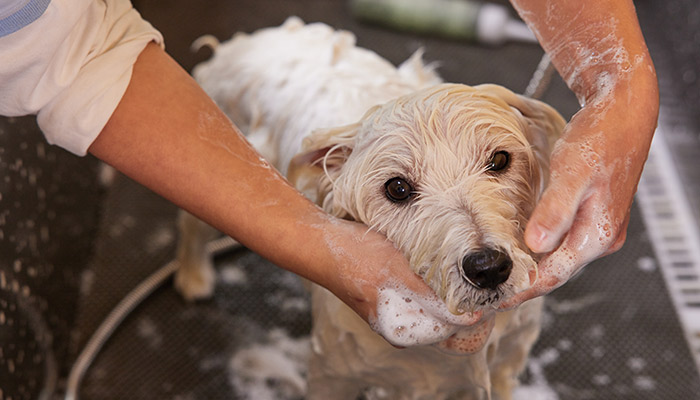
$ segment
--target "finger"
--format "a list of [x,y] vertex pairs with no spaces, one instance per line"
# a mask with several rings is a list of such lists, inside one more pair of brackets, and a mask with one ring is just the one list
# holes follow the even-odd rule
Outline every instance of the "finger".
[[616,249],[624,243],[626,227],[629,221],[629,214],[626,218],[618,235],[612,240],[612,233],[604,222],[609,219],[606,215],[602,215],[595,205],[601,202],[596,195],[584,200],[564,240],[557,250],[544,257],[538,264],[538,276],[531,288],[519,293],[504,303],[501,308],[507,309],[515,307],[527,300],[549,293],[564,284],[590,262]]
[[549,293],[557,287],[561,286],[562,282],[557,277],[551,276],[539,276],[538,279],[532,287],[522,292],[518,293],[504,302],[499,307],[499,309],[504,310],[512,309],[531,299],[545,295]]
[[524,302],[547,294],[566,283],[573,274],[580,269],[575,262],[576,259],[566,246],[567,239],[556,251],[547,256],[538,263],[538,275],[537,279],[530,288],[522,292],[518,293],[508,300],[503,303],[499,308],[505,310],[515,308]]
[[585,174],[573,174],[575,168],[566,171],[563,175],[553,174],[550,184],[543,194],[529,220],[525,232],[525,241],[529,248],[536,253],[545,253],[553,251],[561,241],[565,233],[569,231],[574,221],[579,206],[588,187],[584,178]]
[[479,323],[467,328],[463,328],[445,340],[437,344],[438,348],[450,354],[459,355],[475,353],[483,348],[486,344],[495,325],[495,314],[492,313],[482,319]]
[[627,236],[627,231],[629,224],[630,218],[630,214],[628,213],[620,228],[620,230],[616,239],[613,243],[605,252],[602,256],[606,256],[614,253],[620,250],[623,246],[626,240]]

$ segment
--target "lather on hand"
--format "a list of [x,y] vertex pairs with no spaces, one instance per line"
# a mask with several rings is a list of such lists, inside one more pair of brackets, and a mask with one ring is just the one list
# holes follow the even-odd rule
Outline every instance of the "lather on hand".
[[511,0],[519,13],[532,29],[566,83],[577,96],[582,106],[567,125],[552,154],[550,181],[530,219],[525,232],[526,243],[534,252],[545,254],[539,263],[535,284],[506,303],[503,308],[513,307],[531,298],[545,294],[562,285],[591,261],[620,249],[625,241],[631,205],[657,122],[659,102],[655,71],[638,23],[632,0],[575,2],[556,0]]

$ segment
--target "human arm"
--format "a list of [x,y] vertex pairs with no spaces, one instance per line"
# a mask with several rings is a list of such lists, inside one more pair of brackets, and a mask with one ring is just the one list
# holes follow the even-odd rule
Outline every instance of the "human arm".
[[[404,286],[406,295],[416,300],[436,298],[435,294],[408,268],[406,261],[386,238],[362,225],[330,218],[293,189],[268,165],[263,161],[188,74],[161,49],[162,36],[135,11],[128,0],[52,0],[45,10],[37,10],[32,19],[8,34],[0,27],[0,58],[14,61],[0,64],[0,115],[37,114],[39,124],[48,141],[76,154],[83,155],[90,151],[123,172],[220,229],[279,265],[328,288],[347,303],[366,320],[376,320],[378,291],[389,286],[389,277]],[[450,316],[443,303],[437,302],[443,306],[432,315],[439,321],[472,322],[471,316]]]
[[656,125],[659,102],[655,71],[638,23],[632,0],[575,2],[556,0],[510,0],[514,6],[536,35],[558,71],[579,100],[582,107],[571,119],[552,152],[550,181],[530,219],[525,232],[526,243],[534,252],[545,254],[539,264],[538,278],[533,287],[507,303],[508,308],[530,298],[547,293],[564,283],[587,264],[597,258],[618,250],[624,244],[631,205]]
[[[400,282],[411,291],[422,297],[434,297],[432,291],[410,269],[405,259],[386,238],[362,225],[332,218],[301,195],[259,156],[227,118],[186,72],[156,45],[150,44],[141,54],[135,64],[128,88],[107,124],[89,149],[91,153],[178,205],[236,239],[249,248],[280,266],[326,287],[368,321],[375,320],[379,290],[393,280]],[[460,321],[472,322],[467,316]]]

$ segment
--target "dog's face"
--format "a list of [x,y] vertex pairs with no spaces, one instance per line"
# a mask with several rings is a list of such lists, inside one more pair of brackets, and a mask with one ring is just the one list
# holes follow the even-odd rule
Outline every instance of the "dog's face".
[[407,257],[414,272],[420,275],[444,301],[452,313],[462,313],[485,307],[495,307],[505,298],[527,287],[537,265],[522,239],[527,220],[546,181],[550,144],[563,128],[565,122],[554,110],[540,102],[523,98],[499,86],[487,85],[474,88],[462,85],[445,84],[424,90],[370,110],[360,122],[350,126],[314,133],[305,144],[305,152],[296,158],[290,167],[290,179],[300,188],[302,181],[316,181],[317,199],[326,211],[334,215],[359,221],[386,235]]

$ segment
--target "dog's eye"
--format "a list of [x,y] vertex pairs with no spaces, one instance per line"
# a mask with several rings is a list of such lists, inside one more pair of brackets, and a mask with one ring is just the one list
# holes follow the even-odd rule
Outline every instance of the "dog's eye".
[[499,151],[494,154],[489,162],[485,168],[489,171],[500,171],[504,169],[508,166],[510,160],[510,156],[508,152],[504,151]]
[[399,177],[395,177],[385,182],[385,194],[391,201],[396,202],[403,202],[409,199],[413,194],[413,189],[409,183],[403,178]]

